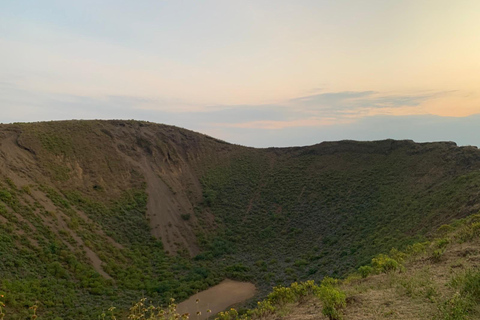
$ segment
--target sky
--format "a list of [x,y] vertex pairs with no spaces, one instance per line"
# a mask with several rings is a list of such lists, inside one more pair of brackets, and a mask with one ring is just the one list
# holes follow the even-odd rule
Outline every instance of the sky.
[[74,119],[135,119],[175,125],[210,135],[229,142],[257,147],[309,145],[326,141],[349,139],[353,140],[410,139],[417,141],[454,141],[458,144],[480,146],[480,0],[335,0],[230,0],[147,0],[129,1],[1,0],[0,5],[0,123]]

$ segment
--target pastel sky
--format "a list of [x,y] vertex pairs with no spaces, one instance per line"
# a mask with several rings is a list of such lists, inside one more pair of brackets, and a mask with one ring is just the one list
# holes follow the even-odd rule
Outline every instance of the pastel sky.
[[70,119],[135,119],[170,124],[205,133],[230,142],[256,147],[305,145],[339,139],[374,140],[390,138],[423,141],[450,140],[462,145],[480,145],[480,0],[288,0],[196,0],[81,1],[51,0],[1,0],[0,5],[0,123]]

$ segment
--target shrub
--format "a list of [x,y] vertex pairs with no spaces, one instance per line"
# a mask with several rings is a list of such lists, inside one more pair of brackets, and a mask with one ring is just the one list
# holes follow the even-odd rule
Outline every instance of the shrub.
[[468,270],[458,283],[461,288],[461,292],[463,295],[467,295],[477,302],[480,301],[480,271],[476,271]]
[[295,270],[293,268],[287,267],[284,272],[286,273],[284,274],[290,275],[292,276],[296,274]]
[[12,202],[13,198],[12,194],[8,191],[4,189],[0,189],[0,200],[8,204]]
[[471,319],[469,316],[471,312],[480,300],[480,272],[478,271],[469,270],[464,273],[455,277],[450,284],[454,287],[458,289],[454,296],[439,307],[443,319],[448,320],[462,320]]
[[441,248],[433,251],[432,256],[433,257],[431,257],[434,262],[440,262],[440,261],[446,250],[446,248]]
[[469,319],[468,314],[472,307],[472,303],[467,299],[463,297],[457,292],[453,297],[440,306],[440,311],[444,320],[465,320]]
[[230,309],[230,310],[218,313],[217,318],[216,316],[215,320],[234,320],[238,318],[238,311],[233,308]]
[[458,238],[460,242],[464,242],[469,241],[475,238],[480,237],[480,222],[474,222],[469,225],[466,226],[458,233],[457,238]]
[[320,285],[323,286],[334,286],[338,284],[339,282],[339,280],[331,277],[326,276],[328,277],[324,277]]
[[395,260],[400,263],[403,263],[407,255],[403,252],[398,250],[399,249],[393,248],[392,248],[389,253],[389,257]]
[[438,239],[435,241],[435,245],[436,247],[441,249],[446,247],[449,243],[451,241],[447,238],[441,238],[443,239]]
[[340,310],[346,306],[346,294],[336,288],[332,286],[327,286],[321,285],[318,291],[317,295],[323,304],[322,313],[326,316],[331,320],[337,320],[342,319],[342,315]]
[[225,267],[225,274],[230,278],[240,280],[249,280],[248,270],[249,272],[250,268],[240,263],[238,263],[233,265]]
[[212,207],[217,197],[217,193],[212,189],[206,189],[203,193],[204,201],[207,206]]
[[[188,314],[181,315],[177,313],[177,305],[173,302],[176,300],[171,299],[169,304],[167,308],[165,309],[151,305],[147,306],[146,303],[147,298],[143,298],[131,308],[129,309],[128,319],[138,319],[161,320],[185,320],[189,318]],[[115,308],[113,307],[108,310],[111,314],[111,319],[115,319],[114,312]],[[102,314],[102,319],[105,319],[105,313]]]
[[257,307],[249,312],[249,316],[250,315],[256,318],[263,318],[275,313],[275,308],[271,303],[270,301],[266,300],[257,303]]
[[454,229],[451,225],[447,225],[445,224],[441,226],[440,226],[437,231],[441,236],[444,236],[453,231]]
[[372,259],[372,263],[371,263],[373,267],[374,268],[381,272],[386,272],[384,273],[395,271],[399,269],[400,269],[400,264],[394,259],[389,257],[389,256],[382,254],[381,254],[376,257]]
[[303,259],[298,259],[300,260],[296,260],[294,263],[294,266],[297,267],[301,267],[305,266],[309,264],[307,260]]
[[7,209],[3,203],[0,203],[0,214],[2,214],[2,215],[7,213]]
[[305,282],[299,283],[295,282],[291,285],[290,289],[293,293],[294,296],[297,301],[302,302],[308,297],[314,295],[314,294],[318,288],[313,280],[310,280]]
[[26,185],[22,186],[21,190],[25,193],[29,195],[31,195],[31,189],[30,185]]
[[417,255],[425,252],[427,245],[428,247],[429,242],[418,242],[420,243],[415,243],[411,245],[409,245],[406,249],[406,253],[412,256],[416,256]]
[[362,278],[366,278],[367,277],[374,272],[374,269],[370,266],[366,265],[368,266],[362,266],[358,268],[358,271]]
[[295,302],[295,295],[294,291],[289,288],[281,286],[278,286],[274,287],[272,292],[267,296],[268,301],[269,301],[273,304],[280,305],[282,306],[288,303],[292,303]]
[[5,303],[3,302],[4,296],[4,295],[1,291],[0,294],[0,320],[3,320],[5,315]]
[[[249,315],[255,318],[264,318],[273,314],[289,303],[300,302],[304,301],[304,299],[310,296],[314,296],[318,292],[319,288],[313,280],[300,283],[295,282],[289,287],[278,286],[273,288],[273,290],[264,301],[258,302],[256,308],[248,311],[247,315],[242,316],[241,319],[247,319]],[[238,319],[238,313],[235,314],[232,310],[232,312],[221,313],[217,319],[222,320],[229,320]]]

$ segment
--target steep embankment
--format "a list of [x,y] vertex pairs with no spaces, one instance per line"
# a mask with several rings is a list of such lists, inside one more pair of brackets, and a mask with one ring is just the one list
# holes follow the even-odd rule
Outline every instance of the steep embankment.
[[220,315],[221,320],[250,319],[276,319],[280,318],[288,320],[305,319],[340,319],[357,320],[370,319],[425,320],[429,319],[446,320],[471,320],[480,318],[480,215],[474,215],[462,220],[456,220],[452,225],[443,225],[435,234],[435,238],[429,242],[417,243],[406,248],[404,252],[392,250],[389,255],[379,255],[372,260],[371,264],[364,266],[343,280],[328,279],[317,285],[310,281],[286,287],[276,287],[268,298],[258,304],[256,308],[251,310],[244,310],[241,316],[233,309]]
[[[10,142],[9,150],[14,150],[14,143],[24,151],[16,150],[17,154],[22,152],[24,158],[29,158],[31,166],[35,166],[43,175],[50,178],[49,184],[67,192],[76,191],[100,201],[115,199],[123,192],[130,189],[142,189],[145,182],[148,196],[147,213],[153,235],[161,240],[167,250],[173,253],[180,249],[186,249],[192,254],[198,253],[198,246],[192,234],[191,226],[196,224],[193,208],[194,203],[201,201],[201,187],[195,172],[196,160],[205,154],[207,158],[219,151],[218,144],[213,139],[178,128],[142,123],[120,122],[60,122],[22,125],[7,138]],[[180,216],[189,216],[193,219],[190,224]],[[35,178],[45,182],[45,177],[37,175]],[[12,156],[10,162],[17,161]]]
[[21,319],[24,307],[39,299],[44,318],[48,319],[60,314],[66,318],[88,319],[113,303],[121,308],[144,294],[165,303],[171,296],[181,300],[226,278],[255,281],[261,295],[277,284],[286,284],[298,279],[320,279],[327,275],[341,275],[369,261],[375,254],[422,239],[438,226],[454,218],[466,216],[480,209],[480,152],[475,148],[460,148],[452,143],[417,144],[410,141],[355,142],[351,141],[324,143],[310,147],[258,149],[236,146],[180,128],[136,121],[68,121],[0,126],[0,275],[3,280],[0,289],[7,293],[8,303]]

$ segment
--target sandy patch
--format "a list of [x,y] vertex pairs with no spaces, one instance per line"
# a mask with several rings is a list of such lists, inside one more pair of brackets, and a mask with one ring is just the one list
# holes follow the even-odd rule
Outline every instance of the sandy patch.
[[[228,279],[215,286],[204,291],[198,293],[194,295],[187,300],[179,304],[176,311],[181,314],[188,313],[190,314],[190,319],[201,320],[205,319],[222,311],[235,304],[245,301],[254,296],[256,289],[254,284],[246,282],[241,282],[229,280]],[[201,311],[201,315],[197,316],[197,311]],[[211,313],[206,312],[210,309]]]

